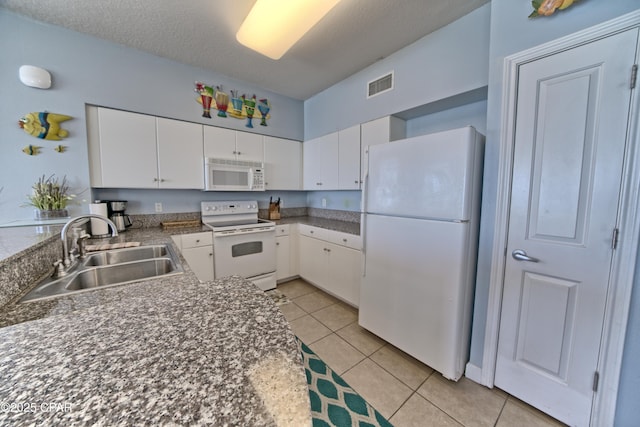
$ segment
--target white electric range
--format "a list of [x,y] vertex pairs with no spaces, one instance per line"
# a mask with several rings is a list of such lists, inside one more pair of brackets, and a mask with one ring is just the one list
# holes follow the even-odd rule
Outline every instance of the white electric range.
[[201,206],[202,223],[212,229],[213,233],[214,271],[215,278],[237,275],[248,279],[264,290],[274,289],[276,285],[276,264],[275,223],[258,218],[258,201],[202,201]]

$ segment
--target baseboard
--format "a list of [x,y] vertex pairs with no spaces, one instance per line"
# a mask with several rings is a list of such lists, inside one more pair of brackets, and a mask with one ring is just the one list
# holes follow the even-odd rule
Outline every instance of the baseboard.
[[465,377],[479,384],[482,384],[482,369],[479,367],[470,362],[466,364],[465,375]]

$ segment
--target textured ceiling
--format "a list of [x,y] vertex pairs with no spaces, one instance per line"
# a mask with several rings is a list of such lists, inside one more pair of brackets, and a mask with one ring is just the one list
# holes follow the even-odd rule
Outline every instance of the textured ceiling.
[[0,6],[33,19],[61,26],[187,64],[199,67],[254,84],[265,89],[294,98],[304,100],[407,45],[471,12],[490,0],[343,0],[279,60],[275,61],[256,53],[241,45],[235,40],[235,33],[256,0],[0,0]]

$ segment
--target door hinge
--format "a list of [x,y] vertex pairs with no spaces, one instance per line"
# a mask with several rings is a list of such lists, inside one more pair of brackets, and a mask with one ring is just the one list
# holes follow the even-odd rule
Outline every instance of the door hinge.
[[638,65],[636,64],[635,63],[632,67],[630,83],[630,88],[633,89],[635,88],[636,84],[637,77],[638,71]]
[[614,251],[617,247],[619,233],[619,229],[617,227],[615,228],[614,229],[612,235],[612,244],[611,246]]
[[599,380],[599,373],[600,372],[596,371],[594,373],[592,390],[595,392],[599,391],[598,390]]

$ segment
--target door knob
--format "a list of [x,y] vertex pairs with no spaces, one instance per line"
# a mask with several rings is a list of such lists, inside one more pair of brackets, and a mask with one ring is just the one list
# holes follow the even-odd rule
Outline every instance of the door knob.
[[527,256],[526,252],[521,249],[517,249],[512,252],[512,256],[515,260],[522,261],[535,262],[539,262],[539,259],[532,257]]

